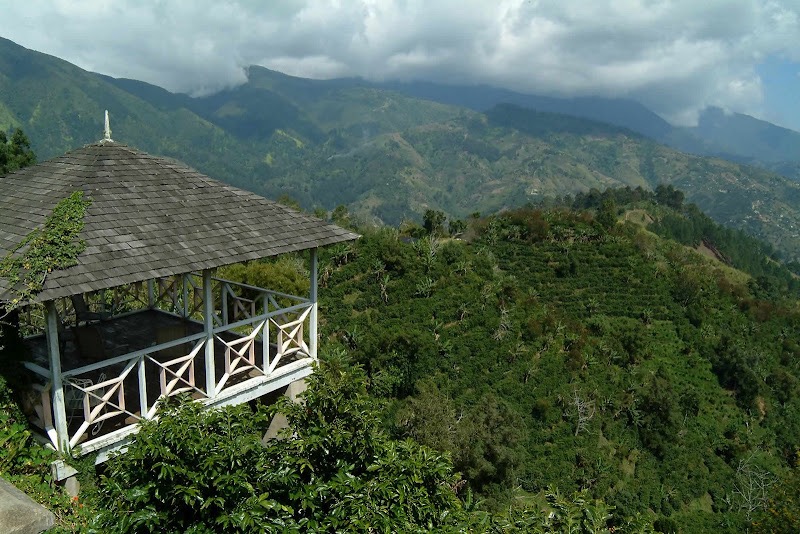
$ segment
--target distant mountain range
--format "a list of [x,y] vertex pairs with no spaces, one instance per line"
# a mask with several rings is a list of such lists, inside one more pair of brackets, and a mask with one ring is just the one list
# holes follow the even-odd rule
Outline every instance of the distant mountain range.
[[539,111],[562,114],[589,119],[623,127],[685,152],[720,157],[738,162],[766,166],[800,181],[797,167],[800,162],[800,133],[740,113],[726,113],[721,108],[710,107],[701,113],[697,127],[675,127],[635,100],[591,97],[565,99],[531,95],[485,86],[448,86],[424,82],[405,83],[391,82],[373,85],[408,95],[452,105],[465,107],[482,112],[502,103],[509,103]]
[[[358,216],[394,224],[406,218],[419,218],[426,208],[439,209],[460,218],[476,211],[489,212],[553,196],[619,185],[650,187],[668,182],[686,191],[687,197],[721,223],[744,228],[772,243],[792,258],[800,258],[800,184],[786,177],[800,178],[800,134],[746,116],[707,109],[696,128],[675,128],[642,105],[630,100],[597,98],[559,99],[527,95],[486,87],[445,86],[427,83],[372,83],[359,79],[311,80],[292,77],[257,66],[250,67],[247,84],[206,97],[194,98],[135,80],[116,79],[86,71],[57,58],[26,49],[0,37],[0,129],[23,127],[41,160],[101,138],[103,109],[109,109],[114,139],[156,154],[177,158],[220,180],[275,198],[286,194],[308,208],[347,205]],[[718,156],[711,158],[678,152],[664,144],[692,153]]]

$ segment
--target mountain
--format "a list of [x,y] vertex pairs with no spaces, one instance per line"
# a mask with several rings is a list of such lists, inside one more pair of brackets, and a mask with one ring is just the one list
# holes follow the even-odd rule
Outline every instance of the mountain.
[[353,149],[319,152],[294,161],[291,168],[276,169],[265,187],[272,195],[291,189],[304,204],[318,203],[330,210],[337,204],[349,204],[357,215],[395,224],[405,218],[416,218],[426,209],[438,209],[463,218],[474,212],[488,213],[573,192],[620,186],[653,188],[660,183],[670,183],[687,192],[687,199],[698,204],[717,220],[727,225],[744,228],[784,250],[798,250],[800,185],[767,171],[722,160],[684,154],[668,148],[631,131],[596,122],[504,105],[482,114],[468,113],[454,119],[378,136]]
[[[657,135],[669,126],[640,105],[625,100],[575,99],[569,105],[532,96],[526,103],[544,102],[563,111],[572,105],[603,118],[630,117],[618,125],[506,105],[496,106],[485,113],[404,94],[396,89],[436,92],[435,85],[395,84],[393,90],[357,79],[307,80],[252,66],[246,84],[201,99],[173,93],[141,81],[116,79],[83,70],[57,58],[25,49],[7,40],[0,40],[0,129],[23,126],[41,160],[98,139],[104,108],[110,111],[114,138],[152,153],[180,159],[210,176],[273,198],[289,195],[304,206],[331,209],[343,203],[364,219],[394,224],[408,218],[419,219],[426,209],[440,210],[461,218],[478,211],[486,213],[552,197],[611,186],[652,187],[664,181],[686,190],[687,196],[718,221],[750,231],[774,244],[790,258],[800,257],[800,186],[767,171],[720,160],[687,155],[658,144],[633,128]],[[482,98],[479,90],[462,94],[462,102],[521,95],[488,90]]]
[[672,130],[672,126],[652,111],[634,100],[593,97],[569,98],[558,98],[525,94],[483,85],[479,86],[452,86],[423,82],[388,82],[376,84],[377,86],[421,98],[469,108],[482,113],[500,104],[511,104],[539,111],[568,115],[606,123],[626,128],[657,140],[668,136]]
[[8,40],[0,38],[0,130],[22,126],[40,160],[46,159],[102,138],[102,118],[105,109],[110,111],[112,129],[118,140],[156,154],[180,159],[213,176],[225,176],[236,185],[245,185],[238,179],[243,168],[251,167],[256,147],[238,138],[199,116],[182,105],[158,106],[110,83],[109,78],[88,72],[57,58],[23,48]]
[[800,133],[739,113],[729,113],[712,106],[702,112],[696,127],[675,127],[635,100],[596,97],[560,98],[525,94],[483,85],[476,86],[448,85],[425,82],[385,82],[372,85],[416,97],[469,108],[482,113],[500,104],[512,104],[537,111],[561,114],[598,121],[626,128],[679,150],[700,155],[714,156],[740,163],[762,166],[800,181],[800,173],[796,170],[800,162]]
[[683,130],[718,147],[722,153],[733,155],[739,158],[772,164],[800,160],[800,133],[739,113],[728,113],[719,108],[709,107],[701,114],[697,126]]

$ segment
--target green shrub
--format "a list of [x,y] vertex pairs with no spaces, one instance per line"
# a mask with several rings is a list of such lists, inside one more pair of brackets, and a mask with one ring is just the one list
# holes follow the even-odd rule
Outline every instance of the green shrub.
[[51,510],[56,517],[56,526],[53,532],[75,532],[84,528],[92,511],[92,505],[86,506],[77,499],[72,499],[55,484],[51,472],[50,463],[57,458],[56,452],[38,444],[33,437],[22,412],[12,398],[12,392],[0,375],[0,475],[36,501]]
[[[271,408],[253,412],[245,405],[210,410],[187,400],[164,403],[158,419],[144,423],[125,454],[112,459],[102,480],[100,499],[104,508],[94,526],[100,532],[272,532],[413,531],[451,524],[463,515],[453,488],[456,482],[449,459],[412,441],[393,441],[381,430],[375,401],[366,395],[364,372],[336,358],[322,363],[308,380],[308,388],[299,404],[284,399]],[[269,420],[278,409],[288,417],[289,428],[282,438],[260,443]]]

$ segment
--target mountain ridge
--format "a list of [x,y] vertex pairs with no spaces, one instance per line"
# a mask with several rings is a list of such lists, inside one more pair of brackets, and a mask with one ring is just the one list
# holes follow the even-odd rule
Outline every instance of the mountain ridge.
[[35,53],[6,40],[0,42],[0,65],[12,65],[0,79],[0,129],[23,126],[41,160],[99,139],[102,111],[109,108],[116,139],[155,154],[177,158],[213,177],[273,198],[289,195],[308,208],[319,207],[329,210],[343,203],[364,219],[395,224],[407,218],[418,219],[426,209],[441,210],[460,218],[476,211],[490,212],[569,193],[611,186],[654,187],[662,181],[685,189],[689,199],[722,223],[746,229],[785,251],[789,258],[800,257],[799,185],[766,171],[720,160],[691,156],[665,148],[634,130],[574,117],[513,107],[496,107],[484,114],[467,109],[416,98],[357,79],[318,81],[293,77],[260,67],[249,68],[250,82],[203,98],[175,94],[148,83],[93,74],[52,56]]

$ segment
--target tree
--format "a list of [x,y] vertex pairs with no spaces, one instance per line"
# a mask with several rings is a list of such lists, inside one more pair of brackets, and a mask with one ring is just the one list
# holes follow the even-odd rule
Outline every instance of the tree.
[[737,499],[739,508],[744,512],[749,522],[754,512],[767,510],[770,496],[770,489],[777,481],[776,477],[769,471],[756,464],[752,454],[740,461],[734,481],[733,492]]
[[662,204],[677,210],[682,209],[684,198],[684,193],[670,185],[659,184],[655,190],[656,201],[660,204]]
[[416,384],[417,394],[407,399],[404,406],[398,413],[398,423],[403,431],[420,443],[442,451],[454,452],[455,448],[456,427],[458,422],[453,401],[438,388],[432,379],[428,378],[420,381]]
[[9,140],[5,132],[0,131],[0,176],[7,174],[36,163],[36,157],[30,146],[29,140],[21,129],[16,129]]
[[448,226],[448,232],[451,237],[457,237],[461,235],[465,231],[466,227],[465,222],[459,219],[454,219],[449,221]]
[[603,200],[598,210],[597,219],[598,223],[606,229],[610,229],[616,224],[617,218],[617,210],[616,205],[613,199],[610,198]]
[[574,435],[577,437],[581,431],[587,430],[589,423],[595,414],[595,405],[592,400],[581,396],[576,388],[571,399],[571,404],[575,411],[576,422]]
[[756,532],[773,533],[795,533],[800,531],[800,452],[799,450],[795,464],[776,484],[770,486],[771,494],[767,504],[758,512],[753,525]]
[[443,226],[447,216],[441,211],[429,209],[425,211],[423,218],[423,225],[427,233],[430,234],[439,235],[443,233]]
[[456,428],[454,462],[457,469],[463,473],[471,488],[484,495],[493,494],[497,496],[505,489],[509,488],[520,460],[520,446],[524,433],[524,424],[519,415],[504,401],[492,393],[487,393],[481,397],[476,405],[466,413]]
[[341,226],[349,226],[351,223],[350,215],[346,206],[342,205],[338,205],[331,213],[331,220],[335,223]]
[[[525,507],[511,507],[506,518],[496,521],[496,531],[505,532],[513,531],[538,534],[555,533],[593,534],[614,532],[617,533],[654,534],[652,515],[636,515],[632,517],[615,518],[614,507],[600,499],[592,498],[586,489],[567,496],[560,494],[557,489],[550,487],[545,494],[548,506],[541,509],[529,509]],[[609,523],[613,520],[617,525],[609,528]]]

